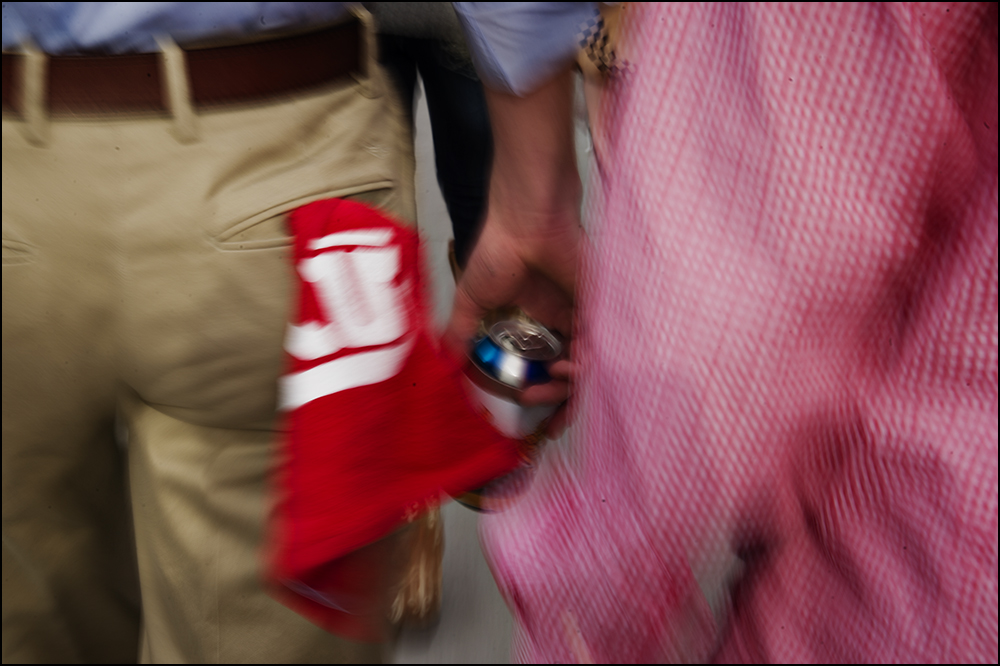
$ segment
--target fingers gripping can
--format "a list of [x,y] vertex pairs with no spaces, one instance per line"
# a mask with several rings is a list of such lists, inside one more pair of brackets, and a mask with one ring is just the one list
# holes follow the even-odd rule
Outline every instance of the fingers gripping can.
[[[518,394],[529,386],[546,383],[551,380],[546,366],[563,355],[563,345],[557,336],[547,328],[523,315],[516,315],[484,323],[470,353],[471,366],[466,375],[467,388],[486,419],[505,435],[522,442],[522,456],[527,464],[541,440],[549,418],[556,411],[557,405],[521,406],[516,400]],[[455,498],[461,503],[476,510],[485,511],[495,507],[499,498],[501,485],[510,485],[516,480],[506,477],[487,486]]]

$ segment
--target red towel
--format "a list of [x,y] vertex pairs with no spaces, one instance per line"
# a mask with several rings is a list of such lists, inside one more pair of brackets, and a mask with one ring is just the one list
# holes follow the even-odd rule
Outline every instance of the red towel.
[[437,503],[443,494],[453,495],[478,487],[518,465],[517,443],[500,435],[477,414],[461,384],[461,366],[436,345],[431,336],[417,234],[369,207],[333,198],[304,206],[291,214],[299,307],[285,340],[291,366],[282,381],[281,398],[287,425],[278,472],[270,571],[282,600],[326,629],[360,640],[378,640],[385,620],[380,613],[393,568],[391,547],[381,540],[419,512]]

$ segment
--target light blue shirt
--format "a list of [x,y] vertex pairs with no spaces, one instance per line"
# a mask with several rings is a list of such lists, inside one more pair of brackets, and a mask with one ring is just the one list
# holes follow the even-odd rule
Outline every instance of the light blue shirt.
[[[158,51],[156,36],[169,34],[179,45],[214,40],[293,31],[331,23],[345,15],[351,3],[267,2],[5,2],[2,11],[2,45],[5,52],[17,52],[28,39],[48,54],[63,55],[94,53],[111,54]],[[469,2],[455,4],[481,78],[492,87],[521,95],[529,92],[575,56],[583,26],[597,16],[595,3],[522,2],[510,3]]]
[[79,2],[4,2],[2,12],[2,45],[5,52],[18,51],[25,40],[30,39],[44,52],[55,55],[95,53],[109,54],[155,52],[159,50],[156,39],[157,35],[168,35],[180,45],[219,38],[234,38],[271,32],[280,33],[332,23],[346,14],[350,3],[334,2]]
[[598,15],[597,3],[583,2],[455,2],[454,6],[465,31],[476,68],[482,80],[493,88],[521,95],[528,93],[573,59],[581,46],[580,40],[584,30],[592,24]]

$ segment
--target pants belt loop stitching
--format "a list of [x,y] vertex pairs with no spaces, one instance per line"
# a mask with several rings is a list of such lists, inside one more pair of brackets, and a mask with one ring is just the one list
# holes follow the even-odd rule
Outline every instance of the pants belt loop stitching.
[[23,46],[24,58],[21,73],[21,105],[24,122],[22,126],[25,137],[31,144],[41,147],[49,145],[51,128],[47,110],[48,58],[34,43],[28,41]]
[[378,98],[382,94],[380,73],[378,61],[377,42],[373,16],[361,6],[353,5],[349,11],[361,22],[361,40],[364,48],[363,63],[364,72],[355,76],[361,86],[360,93],[369,98]]
[[198,140],[197,118],[192,102],[189,79],[187,75],[186,60],[183,50],[168,36],[157,36],[157,42],[161,50],[160,64],[164,89],[164,96],[173,119],[173,135],[180,144],[189,144]]

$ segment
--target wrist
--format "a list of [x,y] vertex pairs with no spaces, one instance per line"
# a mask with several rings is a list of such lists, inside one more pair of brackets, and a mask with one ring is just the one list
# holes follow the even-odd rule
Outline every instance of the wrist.
[[497,215],[489,215],[513,224],[549,226],[563,222],[568,218],[578,218],[582,193],[581,183],[574,162],[560,169],[551,163],[542,168],[515,168],[510,171],[495,167],[489,186],[489,210]]

